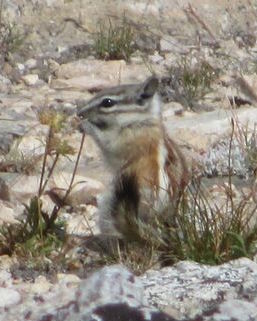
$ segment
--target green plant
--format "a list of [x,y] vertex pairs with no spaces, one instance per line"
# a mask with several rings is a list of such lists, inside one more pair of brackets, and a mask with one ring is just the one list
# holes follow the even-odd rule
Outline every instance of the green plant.
[[53,174],[61,155],[66,157],[75,153],[74,149],[69,144],[67,141],[61,138],[62,134],[61,131],[64,127],[66,118],[61,114],[44,108],[44,110],[39,112],[38,116],[41,123],[49,126],[48,134],[46,140],[39,187],[37,195],[31,198],[29,205],[25,205],[24,218],[19,224],[9,226],[4,224],[0,230],[0,253],[17,254],[28,257],[51,256],[52,253],[60,250],[65,240],[65,224],[58,216],[59,212],[72,189],[72,187],[78,164],[84,140],[84,136],[82,136],[80,149],[78,153],[76,162],[70,184],[61,202],[55,205],[50,213],[45,212],[42,207],[42,197],[44,194],[49,180]]
[[171,67],[169,70],[169,74],[171,75],[172,79],[171,85],[175,91],[177,97],[182,103],[187,104],[191,109],[196,102],[204,97],[208,93],[212,90],[212,86],[213,82],[217,79],[218,75],[218,71],[211,66],[206,60],[198,61],[194,66],[190,58],[183,58],[178,62],[177,66]]
[[249,126],[249,124],[242,125],[239,120],[235,113],[233,114],[234,119],[236,132],[235,135],[236,139],[244,154],[246,163],[250,172],[256,172],[257,168],[257,123],[254,124],[254,128],[252,130]]
[[94,41],[94,49],[98,58],[103,59],[109,60],[122,59],[129,61],[130,57],[134,50],[133,44],[134,40],[134,30],[132,26],[128,22],[124,14],[122,21],[118,23],[119,22],[114,23],[112,19],[108,17],[108,22],[102,20],[99,24],[99,31],[95,34]]
[[[146,223],[139,221],[135,222],[136,227],[134,231],[137,236],[133,241],[131,238],[123,240],[122,245],[116,255],[112,257],[133,269],[137,273],[141,273],[158,262],[162,265],[169,265],[181,260],[187,259],[206,264],[219,264],[237,258],[244,256],[251,258],[257,253],[257,225],[256,221],[257,209],[257,204],[253,203],[253,197],[252,193],[239,199],[235,199],[234,193],[232,185],[226,184],[220,187],[221,191],[220,198],[224,200],[219,204],[217,200],[213,201],[208,193],[202,186],[201,180],[195,179],[180,200],[175,212],[173,206],[166,208],[165,212],[159,213],[149,208],[149,215],[152,219]],[[148,249],[143,254],[140,249]]]
[[[124,204],[123,217],[127,223],[129,233],[125,234],[125,238],[115,256],[116,260],[125,264],[139,273],[159,262],[163,265],[169,265],[179,260],[188,259],[202,263],[211,264],[218,264],[244,256],[251,258],[257,253],[257,213],[256,192],[254,188],[241,194],[236,191],[232,183],[231,155],[235,131],[235,127],[232,119],[232,129],[229,147],[229,170],[228,181],[216,187],[219,195],[215,197],[203,186],[201,178],[195,177],[176,204],[169,204],[163,211],[156,210],[149,203],[147,221],[140,220],[135,214],[135,207]],[[146,248],[150,251],[145,256],[139,251]],[[137,253],[141,253],[139,259]]]

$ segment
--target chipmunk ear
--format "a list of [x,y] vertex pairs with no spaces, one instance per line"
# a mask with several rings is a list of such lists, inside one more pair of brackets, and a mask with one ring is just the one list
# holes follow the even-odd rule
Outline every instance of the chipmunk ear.
[[149,78],[143,83],[141,95],[140,97],[143,99],[147,99],[153,97],[157,90],[159,85],[159,81],[158,81],[157,77],[153,76]]

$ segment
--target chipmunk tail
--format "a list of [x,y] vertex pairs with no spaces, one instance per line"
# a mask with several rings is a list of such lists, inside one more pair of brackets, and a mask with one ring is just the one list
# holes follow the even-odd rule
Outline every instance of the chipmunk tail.
[[138,215],[140,200],[140,196],[138,180],[137,176],[132,174],[123,174],[116,180],[114,197],[112,201],[112,208],[111,212],[115,227],[120,234],[121,234],[123,238],[131,240],[137,240],[140,238],[139,233],[139,220]]

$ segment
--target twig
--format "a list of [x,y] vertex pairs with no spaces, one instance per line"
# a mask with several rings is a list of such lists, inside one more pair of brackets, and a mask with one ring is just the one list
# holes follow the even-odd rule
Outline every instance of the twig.
[[[63,198],[61,203],[64,204],[68,196],[71,191],[72,187],[75,177],[81,154],[84,142],[85,136],[83,133],[80,146],[78,154],[75,165],[70,183],[68,188]],[[51,226],[56,219],[59,211],[61,208],[61,206],[56,204],[52,212],[51,216],[47,225],[46,230],[51,227]]]
[[84,143],[85,138],[85,134],[83,133],[81,141],[79,150],[75,165],[72,176],[69,186],[63,199],[63,201],[64,203],[67,198],[72,188],[73,183],[74,181],[78,166]]
[[49,145],[52,135],[52,127],[50,127],[48,132],[48,136],[47,137],[45,149],[43,161],[41,174],[39,187],[38,196],[40,197],[42,194],[42,188],[44,176],[45,175],[46,163],[48,153],[48,149]]
[[87,33],[91,32],[75,19],[70,17],[66,17],[68,18],[64,18],[63,21],[64,22],[70,22],[78,29],[86,33]]
[[229,174],[228,179],[229,189],[229,193],[228,195],[230,202],[232,213],[234,209],[233,203],[233,199],[232,182],[232,172],[231,168],[232,146],[234,134],[235,125],[234,124],[234,120],[235,119],[231,118],[231,124],[232,128],[231,135],[229,143],[229,149],[228,162]]
[[42,195],[42,193],[43,193],[48,182],[53,172],[59,158],[59,154],[56,154],[55,158],[51,167],[49,171],[46,179],[41,189],[41,193],[40,195]]
[[208,26],[203,20],[204,19],[200,18],[196,11],[189,2],[188,7],[188,8],[184,10],[186,14],[189,14],[194,17],[196,21],[202,26],[204,30],[206,30],[211,37],[217,44],[219,43],[216,38],[214,34]]

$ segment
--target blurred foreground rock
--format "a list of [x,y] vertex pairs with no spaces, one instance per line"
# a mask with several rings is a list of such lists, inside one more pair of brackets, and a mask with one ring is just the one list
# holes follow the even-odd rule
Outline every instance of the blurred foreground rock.
[[82,320],[95,321],[145,321],[176,321],[180,320],[197,321],[222,321],[226,320],[241,321],[248,321],[257,320],[257,264],[247,259],[239,259],[227,264],[213,267],[198,264],[187,261],[181,262],[174,266],[157,271],[149,271],[141,277],[136,277],[121,265],[106,267],[96,272],[86,280],[82,280],[75,276],[58,274],[54,285],[44,277],[37,277],[32,284],[26,284],[20,279],[13,280],[9,272],[0,270],[1,301],[0,306],[0,321],[46,320],[65,321],[69,320],[78,321]]

